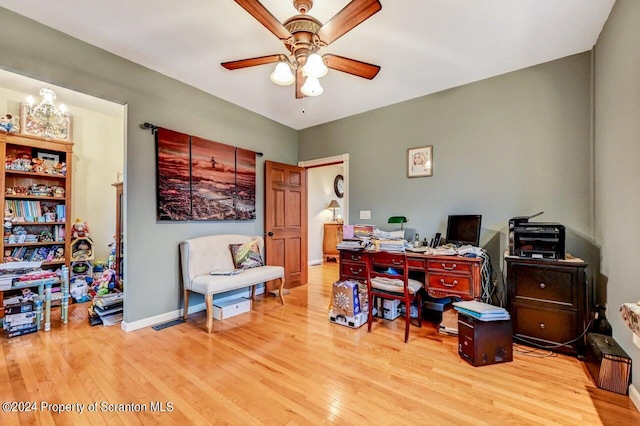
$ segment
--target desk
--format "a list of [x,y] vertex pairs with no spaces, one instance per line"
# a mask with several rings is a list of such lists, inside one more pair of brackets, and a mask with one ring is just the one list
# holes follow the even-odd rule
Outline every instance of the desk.
[[[420,281],[425,282],[425,290],[429,296],[437,298],[453,296],[466,300],[479,299],[481,295],[481,278],[480,273],[482,259],[457,256],[435,255],[407,252],[407,256],[410,275],[419,275]],[[340,250],[340,280],[352,279],[366,282],[370,266],[369,251]]]

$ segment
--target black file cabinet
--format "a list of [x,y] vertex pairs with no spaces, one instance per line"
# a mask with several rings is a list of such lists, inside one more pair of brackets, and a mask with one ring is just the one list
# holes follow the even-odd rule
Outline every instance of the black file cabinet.
[[507,291],[508,305],[513,324],[514,339],[518,342],[537,346],[564,353],[582,356],[585,352],[586,333],[584,333],[590,319],[592,290],[586,278],[585,270],[588,265],[583,262],[519,258],[507,257]]

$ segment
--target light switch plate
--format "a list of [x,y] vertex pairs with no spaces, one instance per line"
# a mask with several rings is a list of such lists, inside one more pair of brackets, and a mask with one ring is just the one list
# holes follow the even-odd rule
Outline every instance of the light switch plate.
[[371,219],[371,211],[360,211],[360,219]]

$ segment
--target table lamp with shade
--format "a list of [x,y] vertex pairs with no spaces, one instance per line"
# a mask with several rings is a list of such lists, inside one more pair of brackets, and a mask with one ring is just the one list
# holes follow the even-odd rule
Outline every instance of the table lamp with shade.
[[402,216],[393,216],[388,219],[388,223],[392,223],[395,224],[399,223],[400,225],[400,229],[402,230],[403,228],[403,224],[409,221],[408,220],[406,217]]
[[336,223],[336,209],[342,208],[341,207],[337,200],[336,201],[335,199],[331,201],[327,207],[327,209],[332,210],[333,216],[332,222],[335,223]]

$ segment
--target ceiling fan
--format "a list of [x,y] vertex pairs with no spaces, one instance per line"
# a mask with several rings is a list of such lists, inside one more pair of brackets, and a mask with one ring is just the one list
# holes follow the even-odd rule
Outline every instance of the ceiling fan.
[[[313,5],[313,0],[293,0],[293,5],[299,14],[292,17],[281,23],[257,0],[234,0],[243,8],[283,42],[292,57],[284,54],[277,54],[221,63],[227,70],[233,70],[272,63],[278,63],[275,70],[271,75],[271,81],[282,86],[295,83],[297,98],[320,95],[323,91],[318,79],[327,73],[327,68],[329,68],[372,80],[380,70],[379,66],[332,54],[325,54],[321,56],[317,53],[320,49],[327,46],[383,8],[379,0],[353,0],[325,24],[307,14]],[[295,76],[291,73],[292,68],[295,72]]]

